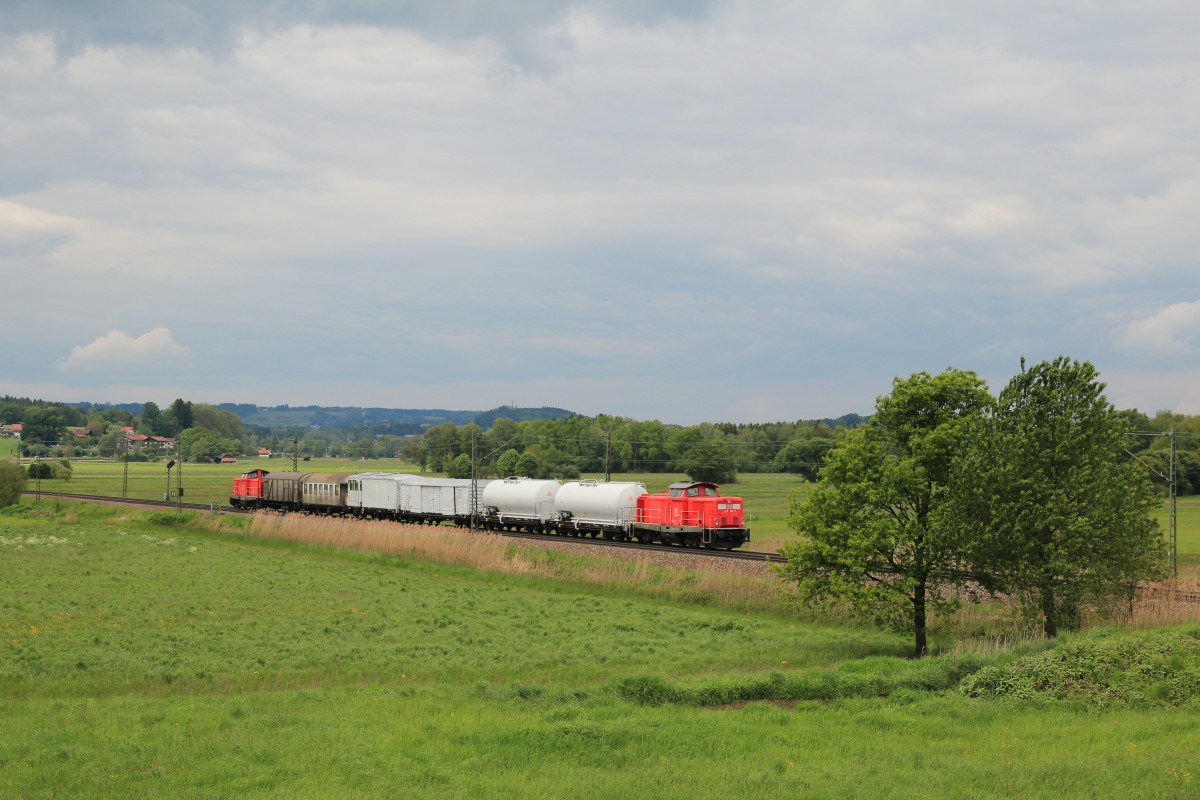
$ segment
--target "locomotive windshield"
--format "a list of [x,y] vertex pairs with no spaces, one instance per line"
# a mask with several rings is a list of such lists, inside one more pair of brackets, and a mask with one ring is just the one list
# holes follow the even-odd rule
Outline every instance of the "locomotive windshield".
[[669,497],[681,497],[683,496],[692,497],[704,496],[709,497],[717,497],[718,493],[716,488],[712,486],[691,486],[686,488],[671,488],[669,491]]

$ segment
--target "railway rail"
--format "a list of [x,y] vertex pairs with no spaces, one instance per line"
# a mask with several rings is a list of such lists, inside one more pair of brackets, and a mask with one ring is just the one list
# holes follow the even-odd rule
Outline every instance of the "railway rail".
[[[630,550],[676,553],[723,559],[769,563],[783,563],[787,560],[777,553],[713,550],[701,548],[683,548],[678,546],[616,541],[601,538],[571,537],[549,534],[503,531],[486,531],[487,533],[517,539],[565,542],[594,546],[598,548],[622,548]],[[136,498],[126,498],[74,493],[43,491],[39,493],[26,491],[25,496],[38,495],[49,498],[153,508],[240,514],[253,514],[253,510],[213,504],[183,503],[176,500],[161,501]]]

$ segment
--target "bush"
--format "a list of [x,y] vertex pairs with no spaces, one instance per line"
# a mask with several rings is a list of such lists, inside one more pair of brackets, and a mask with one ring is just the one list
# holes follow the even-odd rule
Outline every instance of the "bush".
[[49,479],[53,477],[53,470],[49,462],[35,461],[28,466],[27,471],[28,478],[36,479],[40,478],[45,479]]
[[1200,700],[1200,628],[1184,631],[1150,631],[1145,633],[1116,635],[1111,631],[1100,630],[1066,640],[1052,649],[1005,664],[986,667],[962,681],[962,692],[970,697],[1049,701],[1078,701],[1097,706],[1195,706]]
[[25,472],[16,462],[2,462],[0,466],[0,507],[13,505],[18,502],[25,485]]

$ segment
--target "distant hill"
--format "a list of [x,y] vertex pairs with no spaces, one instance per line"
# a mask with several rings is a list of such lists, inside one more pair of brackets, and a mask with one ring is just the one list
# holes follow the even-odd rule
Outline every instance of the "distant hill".
[[372,407],[332,407],[312,406],[294,407],[287,405],[264,407],[245,404],[224,403],[217,407],[237,414],[246,424],[270,429],[315,427],[339,429],[362,427],[381,433],[393,433],[399,435],[422,433],[427,428],[448,422],[461,426],[473,422],[488,430],[497,418],[506,417],[519,421],[538,419],[554,419],[574,416],[573,412],[564,409],[501,407],[490,411],[431,409],[403,409]]
[[477,414],[472,421],[485,430],[491,428],[496,419],[507,418],[517,422],[545,419],[562,419],[577,416],[574,412],[559,408],[550,407],[532,408],[522,408],[510,406],[502,406],[495,409]]
[[[486,430],[499,418],[508,418],[518,422],[540,419],[558,419],[576,416],[575,412],[553,407],[529,408],[502,406],[489,411],[432,409],[407,409],[372,407],[291,406],[286,404],[268,407],[242,403],[219,403],[215,407],[234,413],[247,425],[267,429],[325,428],[338,429],[360,428],[369,429],[376,433],[418,434],[430,427],[449,422],[459,426],[474,422]],[[113,409],[120,409],[135,414],[142,414],[143,403],[80,403],[71,404],[85,412]]]

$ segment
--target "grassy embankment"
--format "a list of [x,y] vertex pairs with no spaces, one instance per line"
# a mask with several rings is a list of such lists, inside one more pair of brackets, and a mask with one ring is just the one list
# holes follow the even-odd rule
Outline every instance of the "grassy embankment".
[[[1011,651],[908,661],[906,638],[787,612],[776,594],[724,593],[698,576],[516,549],[491,537],[384,524],[136,513],[49,502],[0,513],[0,730],[0,797],[484,796],[509,797],[980,797],[1195,796],[1199,771],[1190,737],[1196,722],[1195,685],[1200,683],[1195,626],[1175,636],[1102,632]],[[1067,699],[1028,678],[1057,675],[1054,654],[1074,647]],[[1028,700],[977,699],[960,692],[963,679],[986,699],[997,686],[1018,685]],[[1077,690],[1110,675],[1147,675],[1115,689]],[[1018,673],[1004,671],[1024,651]]]

